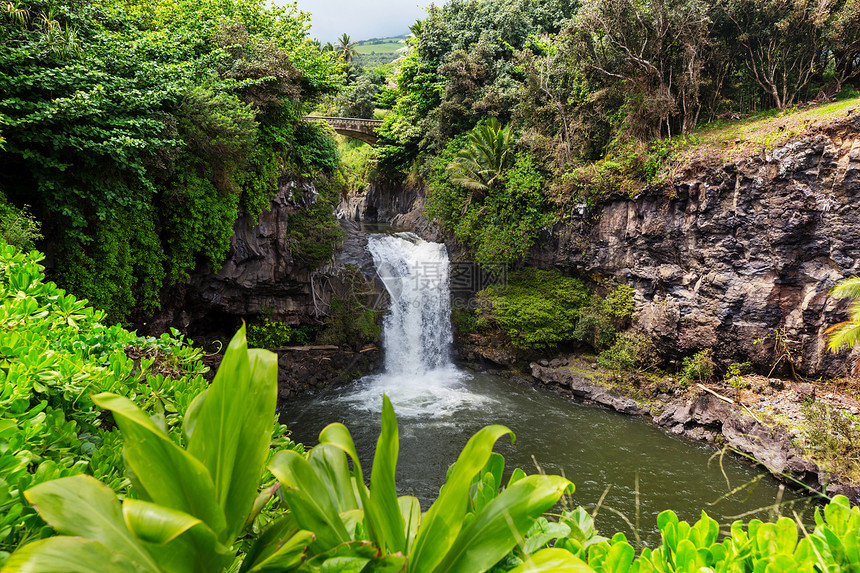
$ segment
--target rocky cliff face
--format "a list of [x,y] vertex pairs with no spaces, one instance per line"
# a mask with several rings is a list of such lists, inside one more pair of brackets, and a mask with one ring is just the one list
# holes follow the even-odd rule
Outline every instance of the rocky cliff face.
[[249,215],[242,215],[236,220],[228,254],[222,267],[214,273],[206,271],[195,273],[186,283],[167,295],[163,310],[145,325],[146,331],[163,332],[169,325],[191,334],[233,327],[239,318],[256,316],[265,309],[281,320],[294,324],[313,324],[323,320],[333,291],[346,288],[339,280],[346,265],[354,266],[369,278],[375,276],[372,259],[365,249],[367,238],[357,224],[344,220],[342,224],[347,236],[332,265],[315,271],[292,256],[287,234],[289,215],[315,199],[316,191],[311,182],[286,181],[282,183],[268,210],[260,214],[256,222]]
[[369,185],[366,189],[350,191],[337,208],[338,218],[367,223],[378,223],[389,224],[396,228],[414,232],[427,241],[442,242],[445,238],[439,226],[426,218],[424,210],[425,202],[425,187],[421,184],[397,183],[381,183]]
[[860,117],[803,136],[780,149],[715,169],[692,165],[672,182],[671,189],[648,189],[634,197],[613,198],[556,226],[546,246],[531,263],[582,276],[601,274],[636,287],[638,325],[671,357],[679,357],[710,346],[723,363],[747,359],[766,369],[776,361],[784,374],[792,367],[811,376],[835,376],[845,374],[846,358],[825,352],[824,329],[845,318],[846,303],[829,298],[828,291],[838,279],[860,273],[860,131]]
[[[691,165],[667,187],[647,189],[633,197],[614,197],[560,222],[544,238],[544,246],[526,263],[588,278],[599,274],[636,287],[638,326],[653,337],[671,361],[704,348],[713,348],[718,362],[750,360],[764,370],[778,362],[776,373],[791,374],[791,367],[807,375],[831,377],[845,374],[846,356],[826,353],[824,333],[827,327],[845,319],[846,302],[829,298],[828,291],[839,278],[860,274],[860,118],[849,118],[842,122],[807,134],[776,150],[718,167]],[[387,222],[416,232],[429,240],[443,240],[442,232],[423,217],[424,192],[420,186],[376,186],[351,195],[339,208],[340,216],[362,221]],[[460,246],[448,240],[453,261],[465,256]]]

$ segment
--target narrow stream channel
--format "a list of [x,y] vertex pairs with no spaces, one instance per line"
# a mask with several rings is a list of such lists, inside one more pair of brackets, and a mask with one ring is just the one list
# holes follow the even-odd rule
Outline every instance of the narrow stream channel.
[[[450,362],[451,333],[448,288],[448,260],[444,245],[426,242],[409,233],[371,235],[368,247],[393,302],[384,322],[385,373],[364,378],[345,388],[316,396],[293,399],[281,410],[281,421],[291,428],[294,439],[312,447],[321,429],[331,422],[343,422],[350,429],[363,462],[369,468],[379,430],[379,417],[383,392],[391,399],[399,420],[401,443],[397,475],[398,493],[418,496],[424,510],[433,502],[449,468],[470,436],[487,424],[505,424],[518,436],[514,445],[503,438],[495,448],[506,457],[508,471],[517,466],[532,474],[537,464],[547,473],[564,475],[577,485],[572,504],[593,507],[607,490],[596,523],[603,534],[623,531],[634,541],[631,525],[638,523],[643,543],[652,546],[660,542],[655,518],[662,509],[674,509],[682,520],[695,521],[703,509],[725,526],[735,519],[771,518],[774,504],[783,501],[782,512],[801,511],[811,501],[783,487],[772,477],[738,457],[726,454],[721,460],[712,447],[669,436],[649,424],[646,420],[572,403],[556,395],[491,374],[466,372]],[[745,484],[751,484],[730,496],[726,494]]]

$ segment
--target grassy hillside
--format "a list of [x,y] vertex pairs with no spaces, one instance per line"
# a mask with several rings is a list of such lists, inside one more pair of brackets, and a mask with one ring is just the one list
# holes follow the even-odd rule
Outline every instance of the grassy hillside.
[[711,165],[718,165],[779,147],[798,135],[823,127],[860,111],[860,96],[830,103],[820,104],[799,108],[791,108],[782,112],[775,109],[741,119],[714,122],[701,127],[688,137],[679,137],[672,140],[672,163],[680,165],[701,162]]
[[386,39],[378,43],[378,41],[365,41],[357,43],[356,50],[362,55],[375,53],[382,54],[394,53],[405,45],[401,39]]
[[405,46],[404,40],[405,36],[382,38],[376,38],[357,42],[355,47],[359,55],[356,62],[367,68],[371,68],[390,63],[401,55],[396,52]]

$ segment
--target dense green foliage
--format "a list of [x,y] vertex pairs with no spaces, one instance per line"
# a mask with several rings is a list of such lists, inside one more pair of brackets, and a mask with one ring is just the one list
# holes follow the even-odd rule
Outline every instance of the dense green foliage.
[[30,250],[34,248],[34,242],[43,238],[40,232],[41,224],[29,212],[27,205],[19,209],[5,202],[0,194],[0,241],[16,247],[21,250]]
[[854,277],[839,281],[831,291],[831,295],[837,298],[847,299],[851,301],[849,309],[849,320],[835,325],[827,329],[828,341],[828,349],[832,352],[838,352],[844,348],[852,349],[857,343],[860,332],[860,278]]
[[682,368],[680,374],[680,379],[683,384],[689,384],[693,382],[704,382],[708,381],[713,377],[716,366],[713,360],[713,350],[709,348],[700,351],[690,356],[685,357],[682,362]]
[[106,422],[91,398],[92,393],[110,391],[132,400],[152,415],[158,416],[171,436],[178,437],[183,416],[195,395],[206,387],[200,351],[185,344],[176,333],[155,338],[140,337],[117,326],[105,326],[105,315],[44,279],[44,270],[39,263],[42,257],[38,252],[24,254],[0,242],[0,559],[22,542],[48,534],[43,525],[22,495],[31,486],[59,477],[86,473],[96,477],[118,492],[127,493],[130,483],[123,475],[123,464],[118,432]]
[[506,284],[490,286],[479,293],[479,298],[485,305],[490,318],[508,335],[515,346],[522,348],[546,348],[572,339],[581,308],[589,301],[589,291],[579,279],[565,277],[556,271],[546,271],[534,269],[524,269],[509,276]]
[[[519,153],[512,161],[513,165],[506,168],[499,165],[498,170],[480,169],[488,181],[470,183],[469,189],[446,179],[450,165],[464,165],[460,163],[448,163],[448,159],[457,145],[456,139],[436,162],[437,168],[431,181],[427,212],[439,218],[444,228],[453,232],[459,241],[473,250],[476,260],[481,264],[509,263],[521,260],[535,243],[541,229],[552,222],[552,217],[544,213],[545,201],[542,192],[543,179],[528,155]],[[461,171],[458,177],[469,177]]]
[[281,176],[334,170],[338,160],[326,134],[301,120],[305,104],[337,87],[339,75],[331,57],[320,53],[306,36],[307,16],[291,8],[268,7],[262,0],[153,1],[105,0],[59,4],[42,0],[6,4],[0,14],[0,129],[5,140],[0,156],[0,195],[19,208],[26,202],[45,227],[61,284],[105,310],[112,319],[126,318],[135,310],[150,311],[158,306],[160,289],[201,266],[218,267],[226,253],[233,223],[240,208],[255,215],[269,203]]
[[[51,571],[59,558],[64,564],[64,570],[114,572],[133,570],[155,573],[174,571],[221,571],[233,567],[239,547],[235,540],[250,526],[274,492],[273,487],[260,492],[260,483],[271,446],[271,421],[275,414],[277,394],[277,355],[264,350],[248,350],[243,327],[231,342],[212,385],[196,396],[185,415],[179,446],[161,425],[125,397],[107,391],[93,396],[93,401],[110,412],[123,435],[123,456],[136,497],[126,497],[120,505],[115,493],[92,477],[75,476],[44,483],[26,491],[26,497],[59,535],[25,545],[6,560],[5,571]],[[283,570],[300,560],[304,544],[314,536],[273,522],[243,556],[243,570],[262,570],[277,565]]]
[[312,338],[311,327],[291,325],[273,318],[271,309],[267,309],[256,318],[248,323],[247,330],[247,338],[249,346],[258,348],[271,349],[291,345],[298,345],[307,344]]
[[330,262],[339,244],[346,236],[332,212],[340,197],[336,193],[322,185],[317,185],[319,193],[314,197],[307,198],[306,205],[290,214],[288,221],[288,227],[287,238],[290,242],[292,254],[305,263],[312,269],[316,269]]
[[605,368],[628,371],[635,370],[644,371],[656,367],[660,362],[655,346],[649,337],[644,334],[637,334],[630,332],[622,332],[617,334],[612,344],[598,355],[598,363]]
[[[614,193],[634,194],[647,183],[662,184],[675,150],[695,140],[695,129],[709,122],[758,114],[770,108],[785,110],[806,101],[848,96],[860,81],[860,40],[855,31],[860,28],[860,4],[852,0],[783,2],[776,0],[649,0],[633,3],[620,0],[585,0],[578,2],[555,0],[451,0],[441,7],[432,6],[407,41],[408,54],[397,63],[397,92],[384,96],[391,109],[379,131],[381,146],[378,156],[381,173],[411,173],[429,182],[431,212],[452,232],[467,218],[473,202],[482,214],[495,208],[483,205],[482,189],[504,168],[463,161],[461,154],[473,156],[474,145],[461,137],[473,138],[493,120],[505,126],[511,155],[526,156],[540,178],[536,201],[510,208],[507,224],[492,231],[514,227],[534,208],[545,216],[544,225]],[[507,247],[524,238],[524,249],[496,248],[490,252],[507,254],[502,260],[521,260],[534,241],[533,223],[528,230],[498,240]],[[482,250],[474,234],[460,229],[457,237],[475,252]]]
[[459,309],[452,318],[460,332],[485,331],[496,327],[507,335],[514,347],[522,349],[552,348],[562,343],[583,342],[601,354],[601,362],[605,367],[647,369],[657,365],[656,350],[646,336],[621,332],[630,325],[634,312],[633,287],[626,285],[617,285],[603,297],[591,291],[581,280],[564,276],[559,272],[525,268],[509,275],[504,283],[488,287],[477,294],[481,306],[475,314]]
[[805,430],[803,434],[804,448],[813,453],[819,466],[824,470],[854,481],[860,480],[860,453],[857,446],[860,442],[860,429],[858,417],[827,404],[813,400],[808,400],[803,403],[801,408]]

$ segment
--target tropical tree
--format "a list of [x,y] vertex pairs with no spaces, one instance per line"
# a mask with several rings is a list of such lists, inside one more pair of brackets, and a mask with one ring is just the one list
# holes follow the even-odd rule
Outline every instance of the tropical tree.
[[830,293],[833,297],[843,299],[851,299],[849,310],[849,320],[837,324],[827,329],[828,341],[828,349],[832,352],[838,352],[844,348],[853,348],[858,342],[860,335],[860,277],[853,277],[838,282],[833,288]]
[[337,45],[335,49],[344,62],[351,63],[359,54],[355,47],[356,43],[351,41],[350,35],[344,33],[341,37],[337,39]]
[[471,190],[483,194],[500,183],[499,177],[510,163],[513,157],[513,138],[510,126],[502,127],[497,118],[493,117],[489,121],[474,128],[468,135],[468,144],[455,155],[455,160],[447,166],[451,182]]

